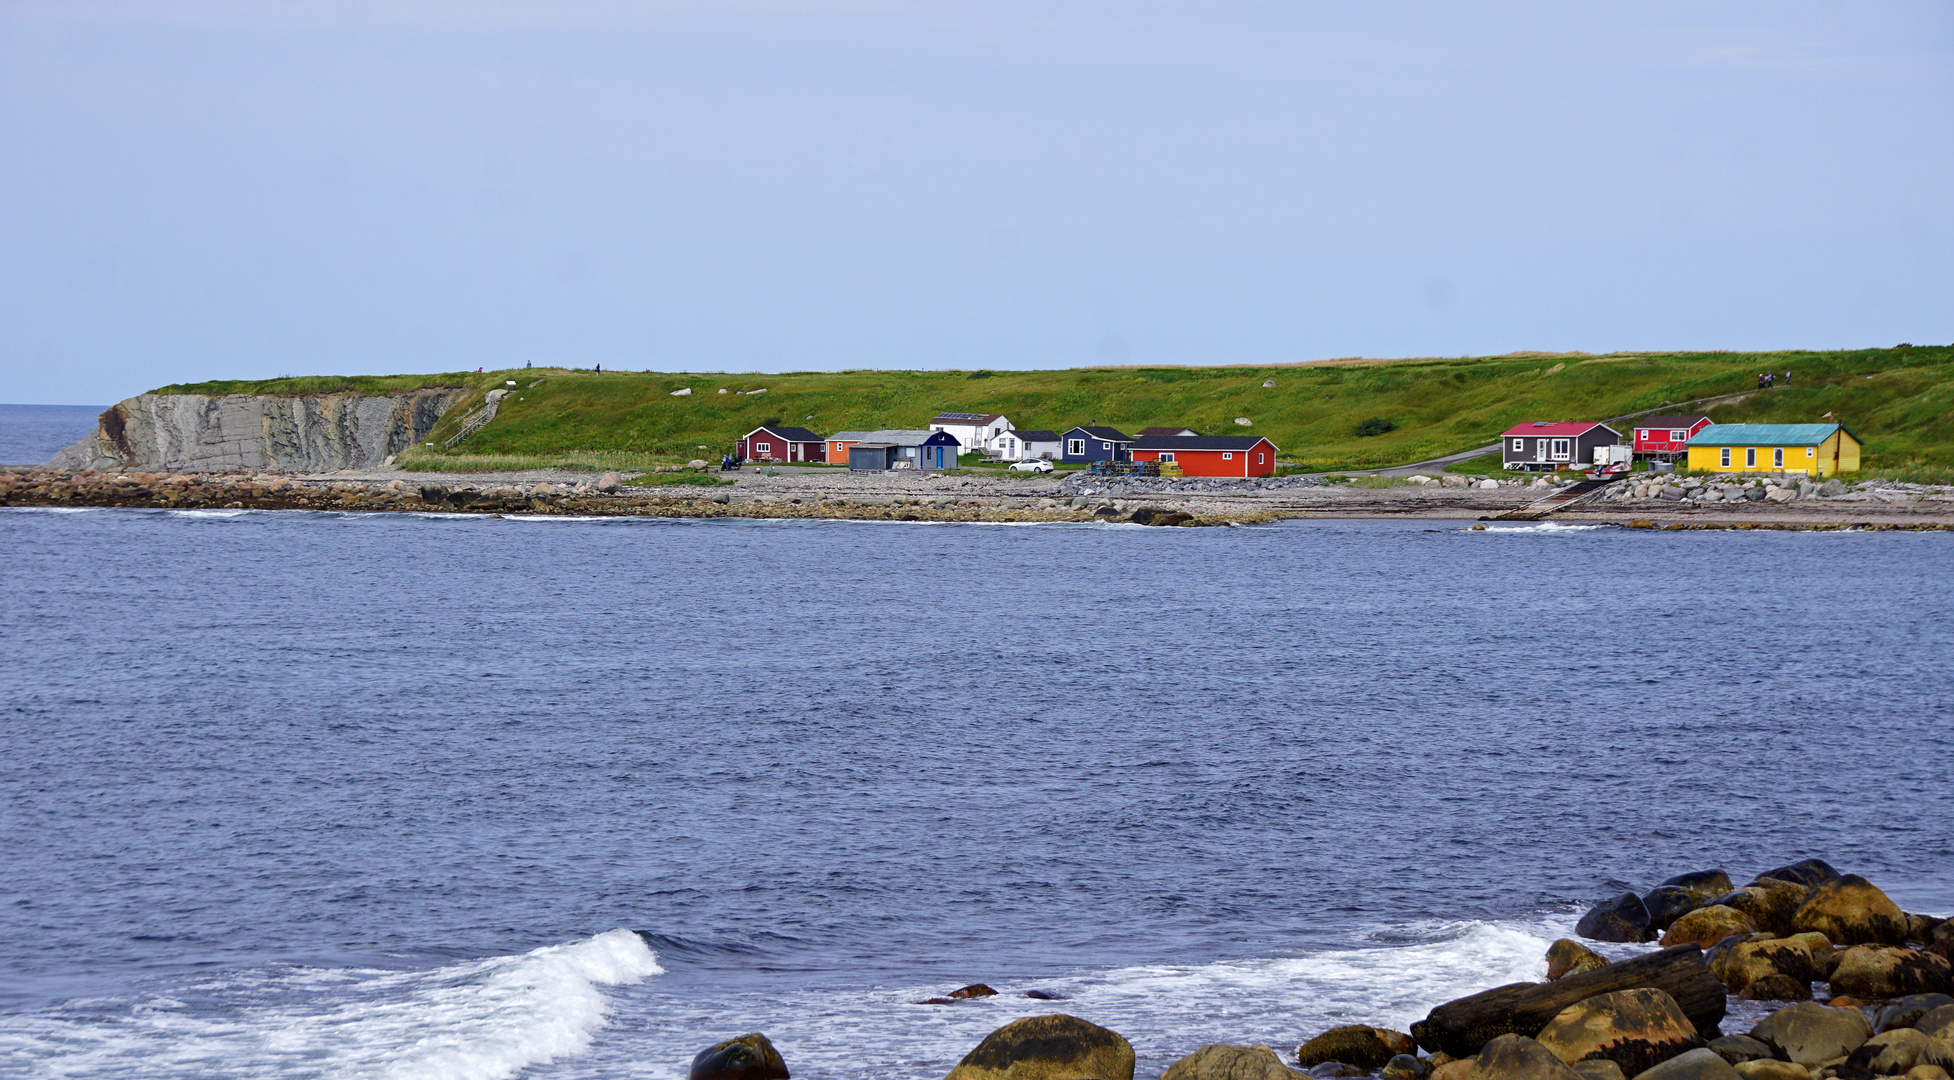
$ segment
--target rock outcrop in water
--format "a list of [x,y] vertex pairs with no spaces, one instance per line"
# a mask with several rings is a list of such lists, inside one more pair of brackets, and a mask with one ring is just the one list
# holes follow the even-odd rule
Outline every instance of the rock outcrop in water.
[[349,392],[300,395],[240,395],[146,394],[125,400],[103,412],[95,432],[57,454],[47,467],[60,470],[163,469],[174,471],[274,470],[310,472],[373,467],[424,437],[447,410],[470,393],[464,388],[439,388],[388,395],[367,395]]

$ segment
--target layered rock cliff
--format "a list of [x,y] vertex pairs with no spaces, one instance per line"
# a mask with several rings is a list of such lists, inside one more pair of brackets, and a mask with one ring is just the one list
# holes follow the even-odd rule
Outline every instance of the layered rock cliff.
[[56,469],[164,469],[177,471],[272,470],[311,472],[373,467],[424,437],[448,409],[471,393],[460,388],[418,390],[394,395],[365,395],[350,392],[283,396],[236,395],[146,394],[125,400],[102,413],[96,432],[60,452],[47,466]]

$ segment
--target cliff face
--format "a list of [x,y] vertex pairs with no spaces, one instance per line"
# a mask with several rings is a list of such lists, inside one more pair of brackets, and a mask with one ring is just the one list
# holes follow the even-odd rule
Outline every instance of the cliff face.
[[125,400],[102,413],[96,432],[60,452],[47,466],[56,469],[166,469],[176,471],[254,470],[321,471],[372,467],[424,437],[446,410],[469,394],[464,389],[431,389],[386,396],[345,393],[283,396],[147,394]]

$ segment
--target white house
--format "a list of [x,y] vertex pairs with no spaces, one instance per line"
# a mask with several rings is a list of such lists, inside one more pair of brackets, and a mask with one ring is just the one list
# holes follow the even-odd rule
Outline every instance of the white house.
[[1002,433],[993,440],[992,448],[1002,460],[1015,461],[1042,458],[1053,460],[1060,456],[1063,442],[1057,433],[1046,430],[1021,431],[1013,429]]
[[945,431],[955,437],[966,452],[990,452],[992,440],[1013,427],[1003,415],[951,412],[937,414],[930,422],[930,431]]

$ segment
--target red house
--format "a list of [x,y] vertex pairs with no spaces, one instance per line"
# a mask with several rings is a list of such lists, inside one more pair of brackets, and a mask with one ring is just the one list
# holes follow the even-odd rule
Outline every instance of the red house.
[[1633,454],[1638,455],[1680,455],[1686,452],[1689,439],[1713,423],[1707,416],[1650,416],[1636,420],[1633,435]]
[[795,462],[826,461],[825,442],[822,436],[804,428],[785,426],[761,426],[739,440],[737,450],[738,456],[746,461]]
[[1133,441],[1127,449],[1134,462],[1149,461],[1174,462],[1186,476],[1248,478],[1274,476],[1277,447],[1266,438],[1255,436],[1191,436],[1164,435],[1142,437]]

